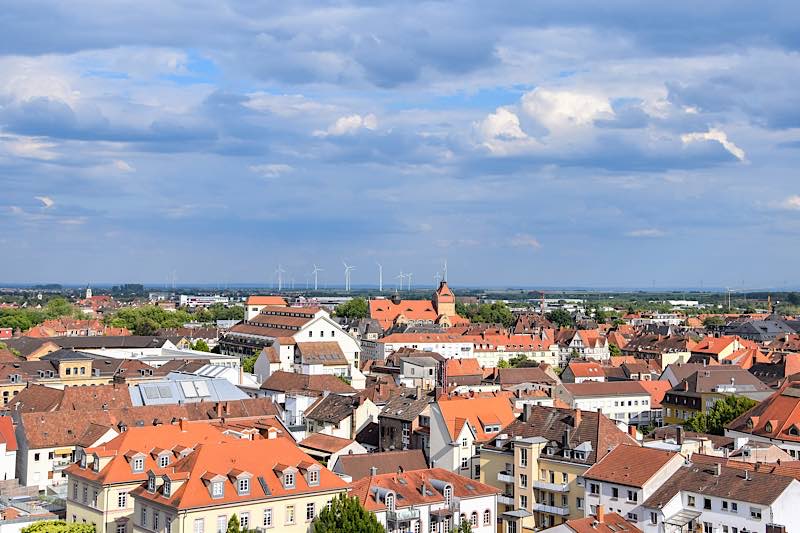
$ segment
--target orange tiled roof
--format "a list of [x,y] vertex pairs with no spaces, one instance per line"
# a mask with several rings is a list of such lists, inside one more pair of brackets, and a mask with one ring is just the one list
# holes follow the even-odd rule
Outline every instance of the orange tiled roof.
[[570,361],[568,367],[576,378],[581,377],[604,377],[604,372],[602,367],[599,363],[593,362]]
[[478,375],[482,377],[482,369],[477,359],[471,358],[467,358],[463,359],[449,359],[447,362],[447,376],[449,377]]
[[248,297],[246,301],[246,305],[252,305],[256,306],[260,305],[271,306],[286,306],[287,304],[286,300],[282,297],[278,296],[268,296],[254,295]]
[[594,465],[585,472],[584,477],[592,479],[641,488],[678,453],[631,445],[622,444],[617,446]]
[[493,396],[465,398],[460,397],[450,398],[442,397],[437,402],[452,439],[456,439],[464,424],[468,422],[475,432],[477,442],[485,442],[496,437],[499,432],[486,433],[485,425],[500,425],[500,430],[515,420],[515,416],[509,396]]

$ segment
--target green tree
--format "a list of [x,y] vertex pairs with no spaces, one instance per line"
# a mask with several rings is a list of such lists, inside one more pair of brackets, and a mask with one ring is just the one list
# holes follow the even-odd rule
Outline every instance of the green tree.
[[230,516],[227,526],[226,533],[240,533],[240,526],[239,519],[235,513]]
[[501,359],[498,361],[497,368],[508,368],[510,367],[510,363],[506,360],[505,359]]
[[42,521],[36,522],[31,525],[21,529],[21,533],[95,533],[95,528],[92,524],[76,523],[68,523],[64,521],[57,520],[53,521]]
[[457,301],[456,310],[458,315],[468,318],[471,322],[490,323],[497,323],[501,324],[505,327],[510,327],[515,323],[516,319],[511,311],[504,302],[498,301],[493,303],[474,304],[464,305]]
[[319,513],[313,524],[315,533],[385,533],[385,529],[377,520],[375,514],[368,512],[360,503],[356,497],[350,497],[342,493],[331,500],[330,504]]
[[703,324],[704,327],[717,327],[725,325],[725,319],[721,316],[717,315],[713,315],[705,318],[704,317]]
[[553,311],[546,314],[546,318],[551,322],[560,327],[568,328],[570,327],[574,327],[575,323],[574,319],[571,314],[567,311],[563,309],[557,309]]
[[66,316],[75,316],[79,313],[74,306],[72,306],[65,298],[57,297],[49,300],[44,307],[44,312],[47,318],[56,318]]
[[789,303],[796,306],[800,306],[800,293],[796,292],[792,292],[787,294],[787,299]]
[[254,366],[258,358],[257,354],[252,356],[248,356],[243,358],[241,363],[244,372],[249,373],[254,373]]
[[619,347],[614,344],[609,344],[609,351],[611,356],[620,356],[623,354],[622,353]]
[[339,317],[354,318],[364,318],[368,316],[369,312],[369,308],[367,300],[361,297],[357,297],[338,305],[335,309],[335,315]]
[[202,339],[198,339],[196,342],[191,345],[191,347],[193,350],[205,352],[210,352],[210,349],[206,341]]
[[709,433],[719,435],[724,435],[725,425],[738,417],[755,406],[757,402],[746,397],[742,396],[731,395],[717,401],[707,413],[699,413],[688,419],[684,424],[687,430],[703,433]]
[[178,328],[193,320],[192,315],[184,310],[168,311],[156,306],[148,305],[146,306],[124,308],[105,320],[108,324],[114,327],[124,327],[139,335],[154,335],[158,329]]
[[472,533],[472,527],[470,523],[470,522],[465,519],[463,519],[456,529],[455,528],[454,533]]

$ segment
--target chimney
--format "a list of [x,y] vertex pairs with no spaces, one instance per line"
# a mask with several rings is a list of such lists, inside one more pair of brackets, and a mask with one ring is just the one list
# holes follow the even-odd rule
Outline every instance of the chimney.
[[574,426],[576,429],[580,426],[582,418],[582,413],[581,409],[576,409],[573,416],[574,418]]
[[240,363],[239,370],[239,385],[242,385],[244,380],[244,372],[243,367]]
[[745,481],[750,481],[751,479],[750,471],[749,470],[745,470]]
[[373,466],[371,467],[370,468],[370,476],[376,476],[377,474],[377,467]]
[[596,518],[599,523],[604,523],[604,509],[602,505],[597,505],[595,514]]
[[716,462],[715,465],[714,475],[718,477],[721,476],[722,468],[722,466],[720,462]]
[[186,431],[185,424],[185,419],[183,418],[182,417],[179,421],[179,427],[181,432],[185,432]]
[[628,432],[631,437],[635,440],[637,440],[637,430],[636,426],[630,425],[628,427]]
[[216,418],[222,418],[222,402],[217,402],[215,408],[216,406]]
[[522,421],[527,423],[530,419],[532,412],[532,405],[527,403],[523,405],[523,410]]
[[676,443],[680,446],[682,446],[684,442],[684,429],[681,425],[676,428]]

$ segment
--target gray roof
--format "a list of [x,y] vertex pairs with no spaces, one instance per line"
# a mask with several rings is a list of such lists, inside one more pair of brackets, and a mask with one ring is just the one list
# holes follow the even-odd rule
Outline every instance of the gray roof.
[[219,402],[248,399],[248,396],[237,387],[225,379],[211,379],[179,373],[171,373],[163,380],[136,384],[130,386],[131,401],[134,406],[165,405],[205,402]]
[[379,416],[382,417],[397,419],[408,421],[412,421],[427,407],[428,403],[427,396],[420,399],[409,398],[402,396],[398,396],[389,400]]
[[64,348],[82,349],[111,348],[161,348],[169,339],[164,337],[144,336],[76,336],[74,337],[54,337],[47,339]]

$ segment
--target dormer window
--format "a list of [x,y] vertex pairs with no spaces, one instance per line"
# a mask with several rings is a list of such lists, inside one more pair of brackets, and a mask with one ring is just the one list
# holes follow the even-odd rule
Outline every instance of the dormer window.
[[[100,469],[100,461],[98,456],[94,454],[93,459],[92,469],[97,473]],[[83,462],[85,467],[85,454],[82,459]]]
[[789,435],[796,436],[800,436],[800,431],[796,425],[792,425],[789,429],[788,431]]
[[156,488],[156,480],[155,476],[151,473],[148,477],[148,491],[152,493],[155,492]]
[[160,455],[158,459],[158,463],[159,467],[163,468],[169,465],[170,461],[170,458],[168,454],[162,454],[164,455]]
[[171,481],[167,478],[165,478],[163,484],[163,495],[168,498],[171,494]]
[[392,493],[387,493],[385,497],[385,504],[387,511],[394,511],[395,507],[395,501],[394,494]]
[[248,495],[250,492],[250,478],[242,478],[238,480],[237,490],[239,495]]
[[211,492],[213,498],[220,498],[224,496],[224,486],[222,481],[216,481],[211,483]]
[[87,464],[87,457],[85,453],[82,453],[80,457],[80,467],[82,468],[86,468]]
[[283,482],[284,488],[288,489],[291,488],[295,488],[295,476],[293,472],[286,472],[283,476]]
[[315,469],[313,470],[309,470],[307,475],[307,479],[309,486],[315,486],[319,485],[319,471]]
[[765,431],[768,433],[772,433],[773,429],[772,423],[771,422],[767,422],[767,423],[765,426]]
[[133,459],[132,465],[132,469],[134,473],[140,473],[144,471],[144,458],[142,457],[137,457]]

